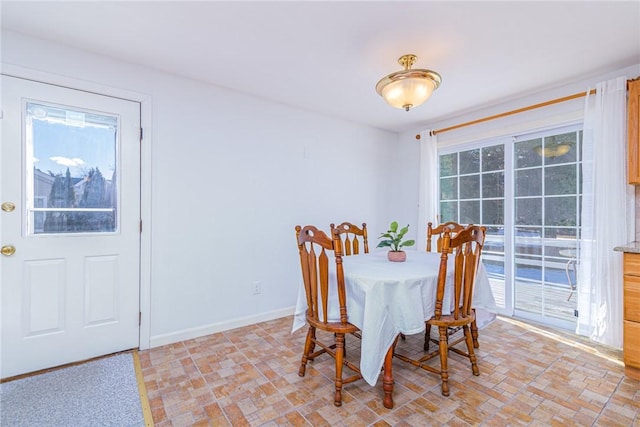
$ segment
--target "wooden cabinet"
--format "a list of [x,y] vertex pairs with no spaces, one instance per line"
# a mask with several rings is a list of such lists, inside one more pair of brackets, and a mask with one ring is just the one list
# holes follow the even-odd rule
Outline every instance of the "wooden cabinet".
[[624,253],[624,285],[623,289],[624,301],[623,347],[625,368],[625,374],[632,378],[640,380],[640,254],[632,253]]
[[629,184],[640,184],[640,79],[636,79],[628,82],[628,155],[629,167],[628,174]]

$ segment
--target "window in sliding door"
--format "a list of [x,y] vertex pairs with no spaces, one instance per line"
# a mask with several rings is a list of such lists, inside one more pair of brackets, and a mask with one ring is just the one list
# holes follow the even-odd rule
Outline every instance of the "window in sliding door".
[[533,137],[516,138],[514,144],[514,254],[515,276],[514,283],[515,309],[524,313],[573,322],[576,305],[576,295],[573,291],[576,285],[576,264],[577,242],[579,234],[581,157],[580,153],[582,132],[576,129],[566,132],[553,132]]
[[504,230],[505,170],[505,144],[496,144],[441,155],[439,159],[440,165],[440,222],[453,221],[463,224],[481,224],[487,226],[487,235],[483,255],[483,261],[489,275],[496,303],[499,308],[505,307],[504,269]]

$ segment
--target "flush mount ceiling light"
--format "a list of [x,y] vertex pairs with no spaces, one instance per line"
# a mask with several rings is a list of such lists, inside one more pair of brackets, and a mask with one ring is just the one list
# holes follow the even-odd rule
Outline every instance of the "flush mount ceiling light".
[[381,79],[376,85],[376,90],[390,106],[397,108],[402,108],[407,111],[422,104],[430,97],[434,90],[438,88],[441,83],[441,76],[436,72],[425,69],[411,69],[418,56],[411,54],[401,56],[398,60],[399,64],[403,66],[404,70],[392,73]]

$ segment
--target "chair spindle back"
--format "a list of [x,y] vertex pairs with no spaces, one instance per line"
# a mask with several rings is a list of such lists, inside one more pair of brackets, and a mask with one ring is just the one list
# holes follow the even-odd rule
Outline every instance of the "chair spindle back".
[[366,223],[363,223],[361,228],[349,222],[344,222],[336,226],[330,223],[331,233],[333,233],[333,230],[337,230],[344,247],[343,255],[345,256],[356,255],[360,253],[360,238],[362,241],[362,245],[365,253],[369,253],[367,229]]
[[432,222],[428,222],[427,231],[427,238],[426,251],[431,253],[432,249],[432,238],[437,235],[436,248],[436,252],[440,253],[442,250],[442,240],[444,231],[448,229],[451,231],[451,238],[457,233],[463,230],[466,227],[453,221],[449,221],[441,224],[434,228]]
[[[296,226],[296,235],[307,302],[307,316],[312,318],[319,322],[326,324],[330,322],[328,315],[328,303],[331,286],[336,286],[340,312],[340,323],[347,324],[348,320],[346,305],[346,297],[342,259],[342,246],[339,234],[336,230],[332,232],[332,239],[314,226],[308,225],[304,227]],[[329,283],[329,257],[326,252],[333,252],[336,268],[336,282]]]
[[442,240],[442,251],[437,291],[435,314],[435,319],[440,319],[442,315],[443,303],[446,287],[448,260],[451,253],[454,259],[453,264],[454,271],[452,287],[453,306],[451,315],[456,319],[470,317],[472,310],[472,304],[475,281],[486,232],[486,227],[470,225],[452,237],[453,230],[447,228],[443,231]]

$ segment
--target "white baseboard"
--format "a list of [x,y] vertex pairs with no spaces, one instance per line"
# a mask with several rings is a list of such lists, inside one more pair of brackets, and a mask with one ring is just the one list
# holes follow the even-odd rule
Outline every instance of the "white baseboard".
[[295,307],[281,309],[226,321],[202,326],[150,337],[150,348],[152,348],[200,337],[233,329],[292,315],[294,315]]

